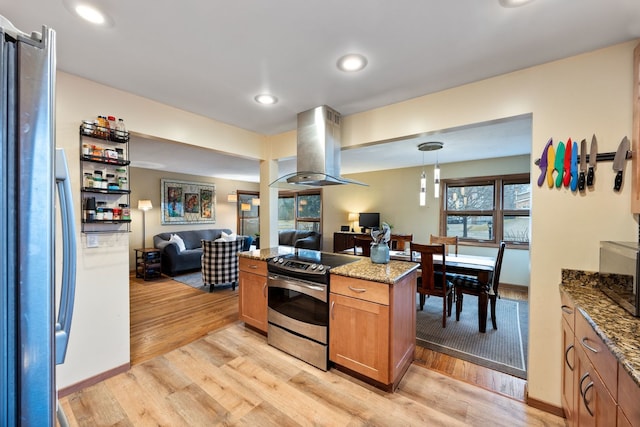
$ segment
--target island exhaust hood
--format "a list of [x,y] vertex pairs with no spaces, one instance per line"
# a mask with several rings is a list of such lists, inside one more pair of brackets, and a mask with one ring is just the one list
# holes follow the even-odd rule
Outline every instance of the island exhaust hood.
[[272,182],[270,186],[285,188],[306,187],[316,187],[332,185],[354,184],[366,186],[367,184],[345,178],[340,176],[341,122],[341,115],[330,107],[321,106],[297,114],[297,172],[283,176]]

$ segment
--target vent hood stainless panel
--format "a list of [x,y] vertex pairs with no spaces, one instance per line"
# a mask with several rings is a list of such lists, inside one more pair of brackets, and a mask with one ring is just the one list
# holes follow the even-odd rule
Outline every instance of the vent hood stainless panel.
[[281,177],[269,185],[282,188],[315,187],[333,185],[354,184],[367,186],[367,184],[344,178],[340,176],[341,122],[341,115],[330,107],[320,106],[298,114],[297,119],[297,172]]

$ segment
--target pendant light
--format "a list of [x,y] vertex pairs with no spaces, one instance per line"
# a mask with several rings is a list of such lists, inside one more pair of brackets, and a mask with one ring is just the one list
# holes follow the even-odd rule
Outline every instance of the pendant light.
[[436,152],[436,163],[434,169],[434,198],[439,198],[440,194],[440,170],[438,160],[438,156]]
[[[423,169],[424,167],[424,151],[435,151],[439,150],[443,147],[443,143],[435,141],[430,141],[418,145],[418,149],[423,153]],[[424,169],[422,170],[420,181],[420,206],[426,206],[426,175]],[[439,165],[436,159],[436,165],[434,169],[434,180],[435,186],[434,197],[437,198],[439,197],[439,192],[440,172]]]

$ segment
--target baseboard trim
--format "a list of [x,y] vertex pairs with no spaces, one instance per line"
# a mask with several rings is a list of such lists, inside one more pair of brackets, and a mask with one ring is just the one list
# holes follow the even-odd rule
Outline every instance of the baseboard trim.
[[515,292],[519,292],[528,294],[529,288],[528,286],[519,285],[500,282],[500,290],[509,290]]
[[104,372],[92,377],[88,378],[84,380],[61,389],[58,392],[58,397],[60,398],[64,397],[105,380],[121,373],[127,372],[130,368],[130,362],[120,366]]
[[528,406],[529,406],[560,417],[565,418],[565,416],[563,408],[550,404],[549,403],[532,398],[528,394],[528,388],[525,384],[525,400]]

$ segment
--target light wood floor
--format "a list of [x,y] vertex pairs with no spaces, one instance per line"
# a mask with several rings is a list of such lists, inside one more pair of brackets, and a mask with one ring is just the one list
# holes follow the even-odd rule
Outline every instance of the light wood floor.
[[[129,371],[63,398],[61,403],[72,425],[213,425],[217,424],[252,425],[284,424],[291,425],[319,424],[324,425],[400,425],[433,424],[460,425],[565,425],[562,419],[529,407],[522,402],[525,381],[421,348],[416,351],[416,360],[394,394],[386,394],[334,370],[325,373],[269,347],[264,337],[246,328],[237,319],[237,291],[221,287],[208,295],[167,278],[146,282],[131,278],[131,353],[133,368]],[[444,401],[434,400],[436,396],[444,396]]]

